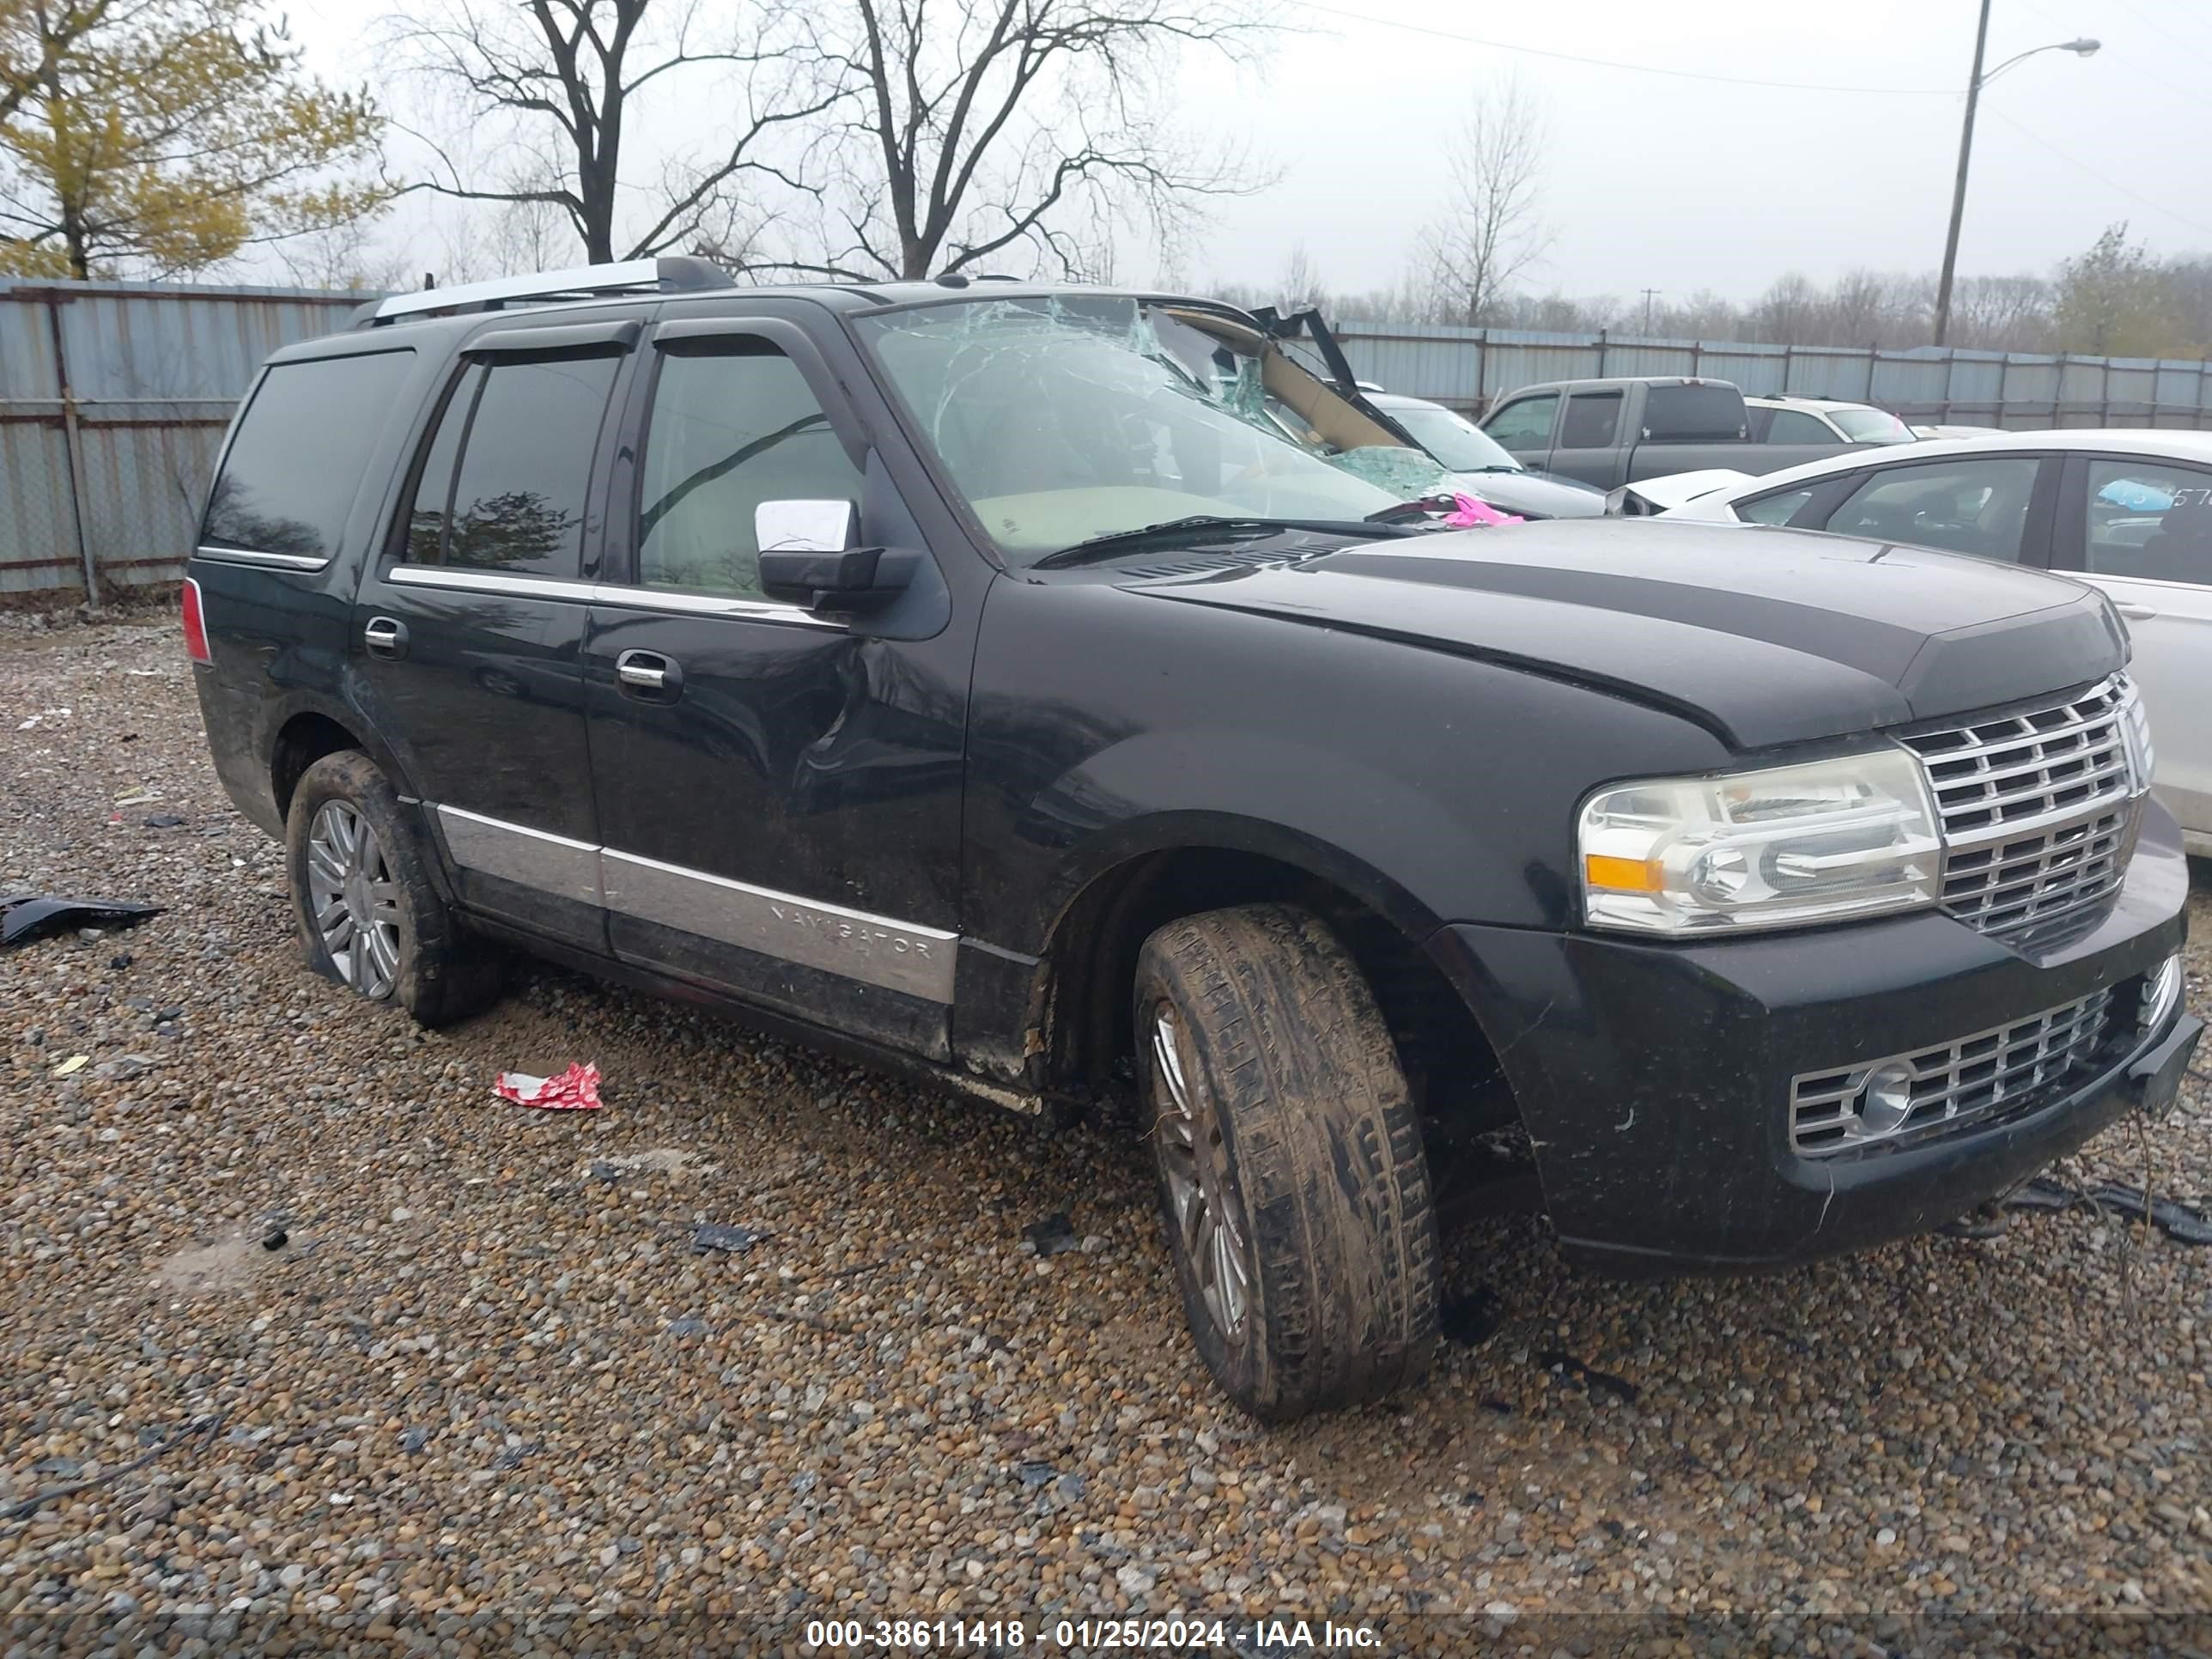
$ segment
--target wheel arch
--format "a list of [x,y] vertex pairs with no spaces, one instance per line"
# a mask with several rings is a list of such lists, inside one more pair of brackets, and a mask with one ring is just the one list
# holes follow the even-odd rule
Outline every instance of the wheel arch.
[[1503,1085],[1494,1051],[1477,1019],[1425,949],[1441,921],[1411,893],[1364,861],[1296,830],[1244,818],[1178,814],[1143,826],[1097,858],[1049,920],[1030,989],[1027,1045],[1038,1060],[1047,1091],[1093,1090],[1110,1085],[1118,1066],[1132,1052],[1131,995],[1139,951],[1154,930],[1181,916],[1253,902],[1282,902],[1314,911],[1338,933],[1370,981],[1418,1097],[1493,1118],[1510,1108],[1489,1085]]

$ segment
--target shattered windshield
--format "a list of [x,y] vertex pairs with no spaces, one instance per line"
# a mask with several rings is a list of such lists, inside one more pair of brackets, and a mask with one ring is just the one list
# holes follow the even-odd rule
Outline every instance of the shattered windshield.
[[[856,319],[856,325],[949,477],[1009,562],[1021,565],[1076,544],[1193,515],[1357,520],[1407,498],[1337,464],[1380,441],[1404,458],[1414,453],[1331,394],[1316,400],[1317,383],[1274,352],[1257,356],[1233,323],[1203,331],[1166,307],[1120,295],[1055,295],[962,301]],[[1348,450],[1333,462],[1296,443],[1268,412],[1273,398],[1305,404],[1305,416],[1337,428],[1329,441]]]
[[1399,406],[1388,407],[1387,411],[1443,466],[1464,473],[1487,470],[1522,471],[1522,464],[1486,433],[1455,412],[1443,406]]

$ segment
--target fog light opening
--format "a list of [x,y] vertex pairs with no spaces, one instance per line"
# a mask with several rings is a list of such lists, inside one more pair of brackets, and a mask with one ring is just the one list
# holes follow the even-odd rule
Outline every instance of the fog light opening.
[[1903,1127],[1910,1115],[1914,1078],[1911,1066],[1901,1061],[1892,1061],[1870,1070],[1861,1090],[1857,1111],[1863,1133],[1872,1137],[1893,1134]]

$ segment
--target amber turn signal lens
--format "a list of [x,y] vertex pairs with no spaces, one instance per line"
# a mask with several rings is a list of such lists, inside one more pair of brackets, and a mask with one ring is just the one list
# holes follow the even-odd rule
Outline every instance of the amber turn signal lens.
[[1589,888],[1623,891],[1656,892],[1661,890],[1662,879],[1656,861],[1589,854],[1585,857],[1585,881]]

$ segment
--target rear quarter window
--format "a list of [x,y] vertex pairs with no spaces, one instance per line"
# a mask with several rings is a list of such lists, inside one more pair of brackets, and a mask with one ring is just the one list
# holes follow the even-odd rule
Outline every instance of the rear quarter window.
[[204,546],[322,559],[334,555],[374,447],[413,364],[410,349],[276,364],[266,370],[253,393],[212,487],[199,542]]
[[1747,431],[1747,411],[1740,392],[1732,386],[1702,385],[1651,386],[1647,392],[1644,416],[1644,440],[1650,441],[1727,441],[1744,438]]

